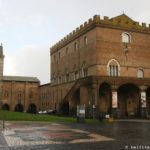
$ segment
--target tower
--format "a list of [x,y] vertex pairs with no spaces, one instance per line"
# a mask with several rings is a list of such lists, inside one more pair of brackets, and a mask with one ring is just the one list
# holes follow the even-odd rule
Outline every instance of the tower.
[[2,100],[3,86],[3,69],[4,61],[3,48],[2,43],[0,46],[0,109],[2,105]]

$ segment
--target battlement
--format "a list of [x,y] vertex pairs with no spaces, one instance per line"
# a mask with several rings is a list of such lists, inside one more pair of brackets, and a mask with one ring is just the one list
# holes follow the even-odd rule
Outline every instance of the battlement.
[[148,25],[145,24],[147,23],[141,23],[141,26],[139,22],[134,21],[130,18],[124,14],[121,15],[110,19],[108,18],[110,17],[104,16],[102,20],[101,17],[98,15],[93,16],[93,18],[91,18],[87,21],[82,24],[66,36],[53,46],[51,48],[51,53],[55,52],[56,51],[60,48],[62,47],[69,42],[73,40],[90,29],[97,26],[102,27],[120,28],[139,31],[144,32],[150,33],[150,24]]

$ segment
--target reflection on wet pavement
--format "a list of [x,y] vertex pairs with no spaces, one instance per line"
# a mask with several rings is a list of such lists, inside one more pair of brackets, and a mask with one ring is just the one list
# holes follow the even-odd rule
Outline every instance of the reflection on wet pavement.
[[74,143],[85,143],[90,142],[107,141],[114,140],[111,138],[107,137],[97,134],[93,133],[83,130],[72,128],[65,125],[53,123],[49,124],[35,124],[28,123],[24,124],[18,123],[20,124],[14,123],[9,123],[11,122],[7,123],[6,124],[6,128],[3,132],[3,136],[8,146],[27,145],[34,145],[51,144],[55,144]]
[[72,124],[52,123],[22,122],[7,122],[5,130],[0,133],[0,150],[129,150],[133,148],[137,150],[144,146],[143,150],[150,150],[150,120],[116,120],[111,124],[104,122],[102,122],[97,125],[80,124],[76,123]]

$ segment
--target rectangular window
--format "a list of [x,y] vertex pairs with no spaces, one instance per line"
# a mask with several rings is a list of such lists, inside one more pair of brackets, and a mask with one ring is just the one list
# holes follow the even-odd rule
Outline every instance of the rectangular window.
[[68,55],[68,46],[66,49],[66,55]]
[[87,44],[87,37],[85,35],[84,40],[84,48]]
[[60,59],[61,55],[60,51],[58,54],[58,58]]
[[74,47],[75,52],[78,48],[78,45],[75,41],[74,46]]
[[83,71],[83,76],[86,77],[88,76],[88,71],[89,70],[85,69]]
[[118,66],[116,66],[116,76],[118,76]]
[[54,61],[56,61],[56,55],[54,55]]
[[119,75],[118,70],[118,66],[111,66],[110,64],[109,69],[109,75],[112,76],[118,76]]
[[79,78],[79,72],[77,71],[75,71],[74,77],[74,81],[75,80]]
[[69,82],[69,74],[66,74],[65,78],[65,82]]
[[58,80],[58,84],[62,83],[61,82],[61,77],[59,77]]
[[69,82],[69,74],[67,74],[67,82]]

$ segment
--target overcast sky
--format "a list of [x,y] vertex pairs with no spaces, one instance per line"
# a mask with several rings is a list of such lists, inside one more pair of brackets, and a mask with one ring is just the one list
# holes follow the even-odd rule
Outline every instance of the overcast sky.
[[97,14],[101,16],[106,16],[113,17],[122,14],[123,12],[134,20],[136,21],[145,22],[150,25],[150,0],[0,0],[0,41],[3,45],[5,58],[4,65],[4,75],[31,76],[35,76],[40,79],[42,84],[45,83],[50,82],[50,53],[49,48],[54,44],[81,24],[86,21],[90,18]]

